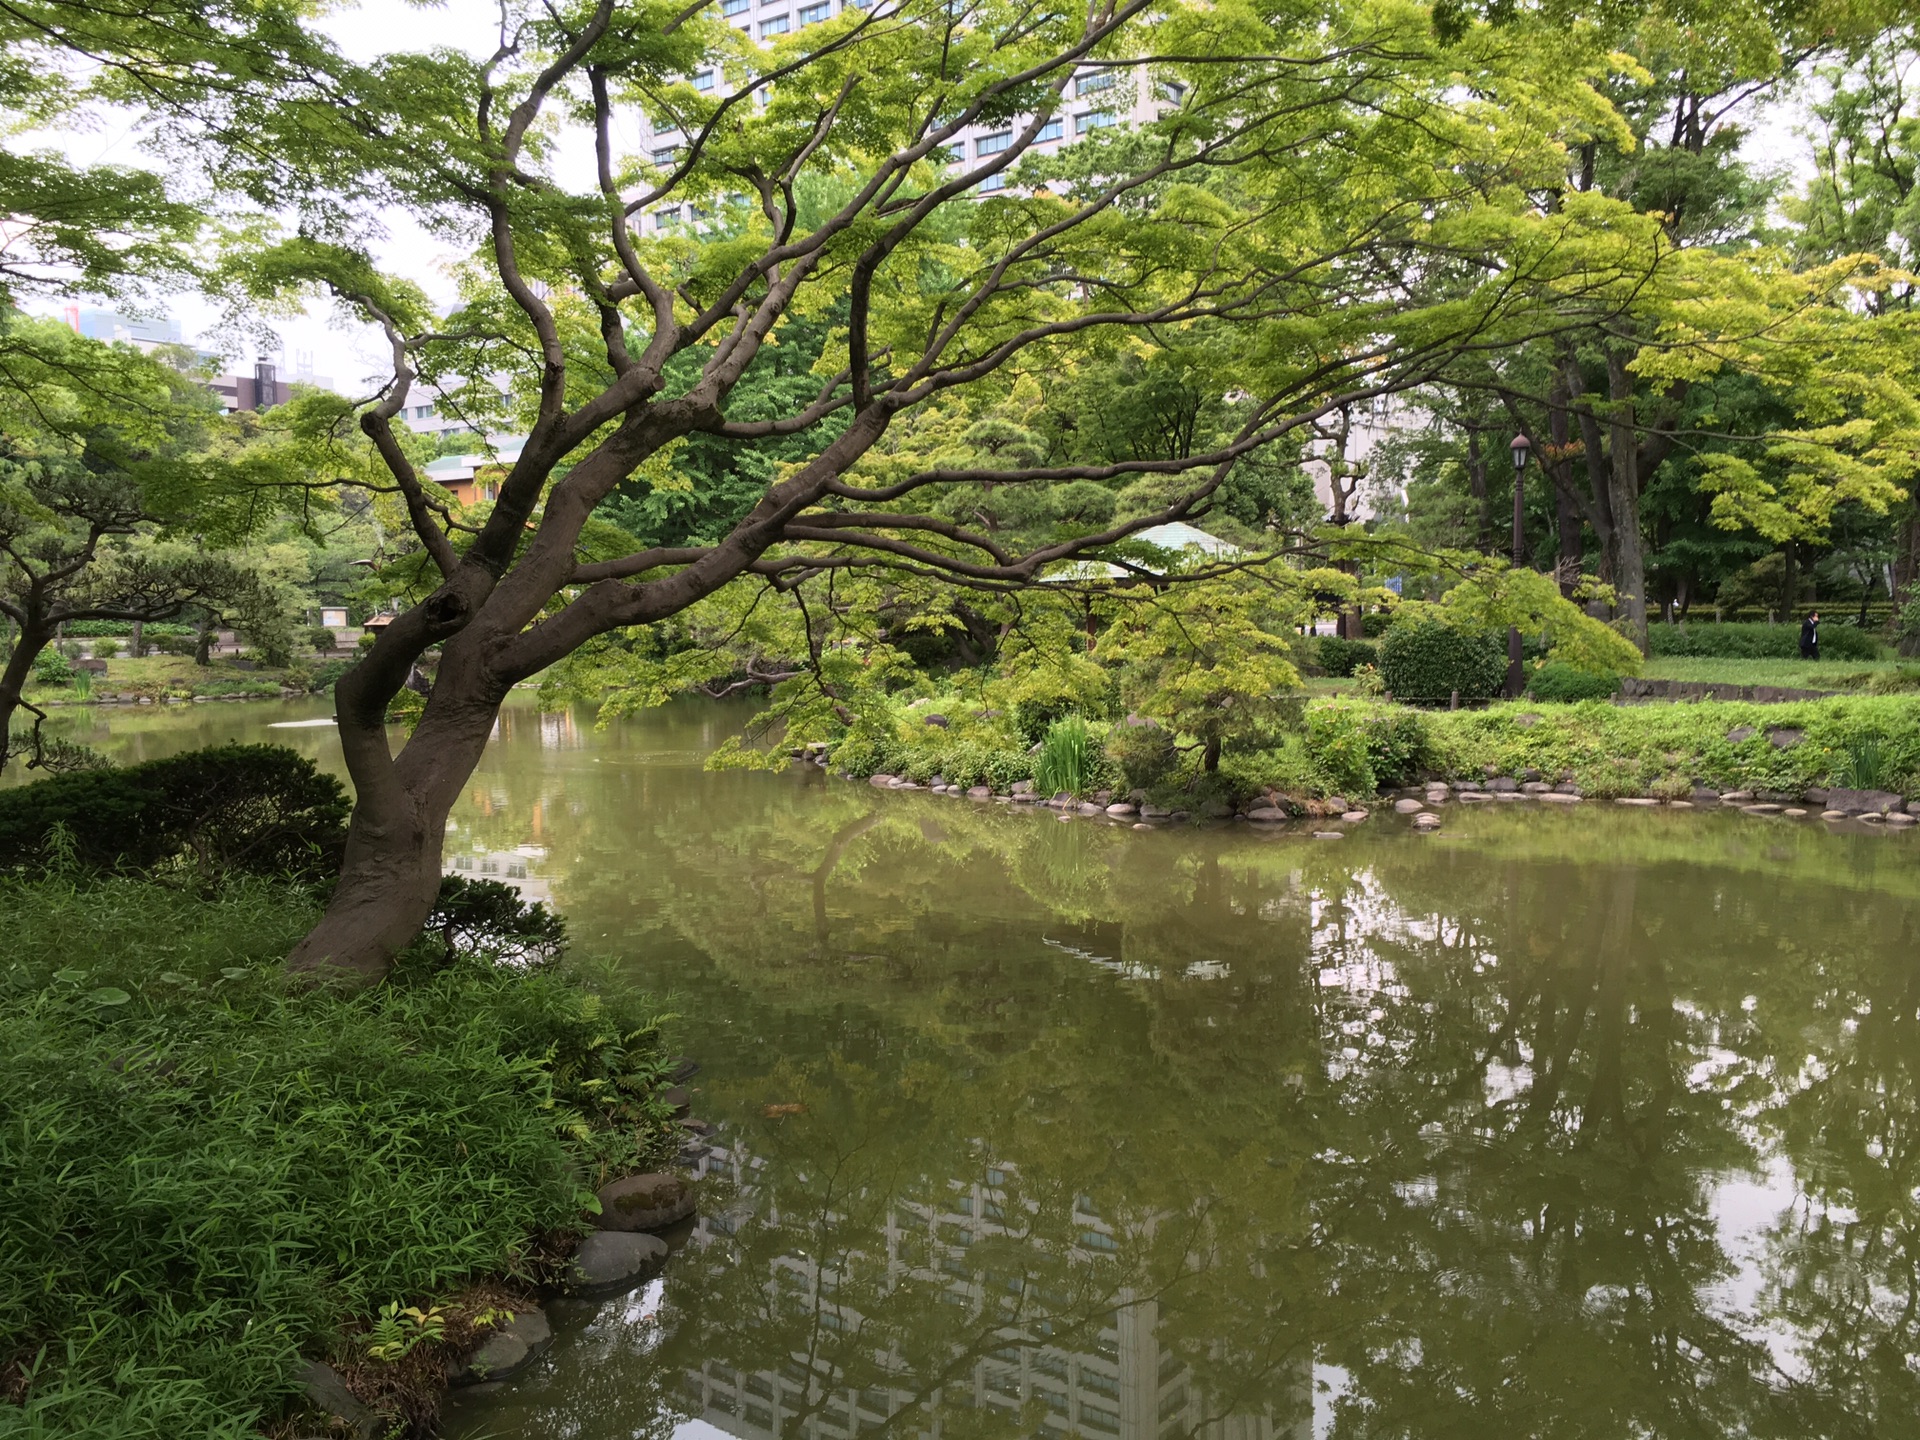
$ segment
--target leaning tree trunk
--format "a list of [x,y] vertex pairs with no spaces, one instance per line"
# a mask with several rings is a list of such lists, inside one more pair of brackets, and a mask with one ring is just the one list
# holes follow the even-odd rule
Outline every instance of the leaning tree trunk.
[[4,769],[10,758],[13,718],[22,707],[24,688],[30,676],[33,663],[51,641],[51,631],[29,620],[20,629],[4,668],[0,668],[0,769]]
[[320,921],[287,958],[289,970],[370,985],[384,977],[394,957],[415,938],[432,909],[441,885],[445,828],[451,809],[480,760],[507,691],[486,675],[470,632],[447,644],[436,685],[418,725],[397,756],[391,752],[385,717],[387,689],[366,661],[336,683],[336,720],[356,796],[340,877]]

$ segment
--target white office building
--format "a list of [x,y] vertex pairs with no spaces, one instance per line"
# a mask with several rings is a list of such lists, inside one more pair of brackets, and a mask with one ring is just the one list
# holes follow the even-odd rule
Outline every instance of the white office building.
[[[1103,127],[1144,123],[1179,101],[1179,87],[1165,84],[1149,89],[1139,72],[1094,68],[1076,76],[1061,101],[1061,110],[1040,131],[1026,153],[1051,153],[1075,139]],[[869,8],[846,0],[722,0],[722,11],[744,36],[764,44],[828,19],[845,8]],[[1026,121],[1022,120],[967,127],[949,146],[953,165],[974,165],[1012,147]],[[645,234],[706,218],[708,212],[692,202],[668,200],[650,209],[641,222]],[[663,128],[652,131],[650,160],[658,167],[670,167],[683,153],[689,138],[678,128]],[[730,89],[717,63],[691,76],[697,90],[726,92]],[[1003,172],[989,177],[979,186],[982,194],[1006,188],[1007,178]]]

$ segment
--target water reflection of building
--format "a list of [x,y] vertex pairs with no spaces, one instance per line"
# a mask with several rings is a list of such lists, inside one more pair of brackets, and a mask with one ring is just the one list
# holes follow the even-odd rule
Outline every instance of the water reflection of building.
[[538,864],[547,858],[547,848],[537,845],[521,845],[505,851],[475,850],[450,855],[444,864],[447,873],[475,879],[495,880],[510,886],[528,902],[551,902],[551,880],[538,872]]
[[[1311,1361],[1302,1356],[1294,1372],[1295,1403],[1284,1420],[1268,1414],[1219,1413],[1183,1359],[1158,1343],[1159,1302],[1121,1291],[1101,1325],[1077,1328],[1074,1346],[1035,1344],[1027,1333],[1008,1328],[1008,1343],[981,1357],[962,1377],[941,1384],[933,1411],[999,1411],[1010,1422],[1033,1406],[1043,1415],[1036,1433],[1045,1440],[1075,1436],[1093,1440],[1312,1440]],[[743,1371],[713,1360],[683,1372],[684,1401],[697,1417],[740,1440],[842,1440],[884,1432],[897,1414],[928,1399],[926,1392],[870,1387],[834,1389],[796,1353],[775,1369]],[[942,1302],[986,1311],[1001,1298],[997,1290],[1021,1281],[969,1263],[968,1249],[989,1237],[1017,1237],[1002,1215],[1004,1173],[989,1168],[985,1184],[951,1181],[935,1203],[930,1184],[921,1198],[897,1197],[888,1211],[884,1238],[888,1272],[895,1284],[910,1279],[940,1285]],[[820,1327],[836,1333],[858,1328],[858,1312],[833,1298],[833,1278],[814,1258],[790,1253],[775,1261],[776,1283],[815,1297]],[[1074,1199],[1072,1260],[1085,1264],[1119,1247],[1112,1228],[1086,1196]],[[710,1147],[693,1166],[698,1175],[724,1174],[745,1191],[763,1163],[739,1148]],[[701,1218],[695,1243],[708,1243],[741,1227],[737,1212]],[[913,1431],[938,1440],[942,1423],[936,1418]]]

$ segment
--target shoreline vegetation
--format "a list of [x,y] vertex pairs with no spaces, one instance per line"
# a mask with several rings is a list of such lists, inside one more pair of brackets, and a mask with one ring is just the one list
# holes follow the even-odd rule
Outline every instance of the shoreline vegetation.
[[1885,817],[1898,827],[1920,812],[1920,700],[1901,696],[1856,696],[1777,703],[1706,701],[1642,704],[1501,702],[1476,710],[1428,710],[1348,697],[1308,699],[1293,727],[1253,749],[1224,753],[1211,773],[1181,755],[1181,739],[1133,715],[1112,721],[1080,721],[1082,755],[1078,784],[1049,784],[1046,737],[1025,746],[993,710],[946,697],[903,704],[890,733],[872,728],[794,750],[794,758],[891,788],[924,788],[986,800],[1040,804],[1146,823],[1243,817],[1269,821],[1344,814],[1381,796],[1449,793],[1470,804],[1474,797],[1689,805],[1729,804],[1765,813],[1796,811]]
[[[383,986],[355,991],[297,983],[283,958],[318,915],[346,804],[337,782],[276,747],[230,747],[132,767],[65,774],[0,794],[0,999],[10,1016],[0,1072],[11,1115],[0,1144],[0,1433],[12,1437],[428,1435],[447,1384],[510,1374],[539,1357],[549,1334],[538,1303],[545,1294],[610,1295],[657,1274],[668,1252],[654,1231],[692,1213],[691,1185],[669,1171],[686,1139],[688,1061],[672,1056],[659,1003],[587,961],[567,958],[561,922],[496,883],[450,881],[430,926]],[[207,767],[247,779],[196,808]],[[139,854],[113,848],[130,830],[141,833]]]

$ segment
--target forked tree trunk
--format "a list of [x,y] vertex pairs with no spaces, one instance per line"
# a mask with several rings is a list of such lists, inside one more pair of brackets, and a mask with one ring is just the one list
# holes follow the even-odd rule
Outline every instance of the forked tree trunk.
[[457,682],[436,687],[416,729],[397,756],[390,751],[384,713],[385,703],[363,670],[348,673],[336,686],[336,719],[356,796],[341,875],[320,921],[287,958],[289,970],[367,985],[383,979],[394,957],[416,937],[434,905],[441,883],[445,828],[450,811],[476,767],[493,728],[506,690],[486,680],[464,635],[447,647],[441,678]]

